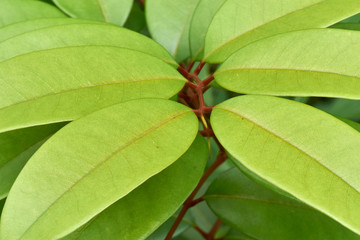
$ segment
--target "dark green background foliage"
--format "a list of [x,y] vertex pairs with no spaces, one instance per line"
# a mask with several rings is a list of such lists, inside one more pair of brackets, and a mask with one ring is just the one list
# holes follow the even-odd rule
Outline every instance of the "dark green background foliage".
[[183,240],[247,239],[252,240],[345,240],[360,240],[360,56],[360,0],[144,0],[0,0],[0,240],[43,240],[56,239]]

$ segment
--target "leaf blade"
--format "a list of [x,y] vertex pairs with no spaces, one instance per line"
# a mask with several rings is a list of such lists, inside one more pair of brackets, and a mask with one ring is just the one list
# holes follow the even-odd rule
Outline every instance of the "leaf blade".
[[[358,149],[357,145],[360,141],[359,133],[339,120],[307,105],[273,97],[257,96],[243,96],[229,100],[215,108],[212,117],[212,122],[216,136],[231,155],[251,171],[283,190],[288,192],[300,200],[326,214],[357,233],[360,232],[358,221],[360,209],[359,180],[356,173],[360,167],[358,163]],[[219,117],[225,118],[231,127],[236,124],[237,128],[230,131],[223,122],[221,127]],[[338,137],[340,131],[342,136]],[[323,144],[326,138],[327,143]],[[231,133],[229,137],[225,135]]]
[[[97,239],[101,238],[114,239],[144,239],[177,210],[182,203],[195,187],[203,172],[207,157],[208,152],[206,144],[203,138],[198,135],[194,142],[187,152],[166,169],[151,178],[137,188],[124,198],[118,201],[90,221],[88,225],[78,230],[69,236],[64,238],[64,240],[77,239]],[[167,195],[171,190],[171,196]]]
[[43,2],[37,1],[8,0],[2,0],[0,3],[0,27],[19,22],[32,19],[45,18],[52,18],[50,17],[59,18],[66,18],[66,15],[59,10],[55,7]]
[[257,239],[314,239],[360,239],[360,236],[347,229],[330,218],[298,201],[293,200],[271,191],[259,185],[252,181],[236,169],[234,168],[219,176],[210,186],[205,196],[206,201],[214,212],[220,217],[237,229]]
[[[320,96],[359,99],[360,77],[357,66],[359,59],[353,52],[351,45],[356,49],[359,45],[351,44],[355,41],[360,40],[360,32],[330,29],[313,29],[292,32],[279,35],[265,39],[249,45],[231,56],[220,68],[215,74],[216,81],[222,86],[232,91],[244,93],[284,96]],[[337,47],[331,47],[334,43]]]
[[167,49],[170,54],[179,62],[184,60],[190,56],[189,35],[191,17],[198,1],[198,0],[171,1],[163,0],[148,0],[146,3],[146,7],[145,11],[148,28],[152,38],[158,42]]
[[[61,237],[71,232],[89,220],[110,205],[130,192],[152,176],[163,170],[180,157],[189,147],[196,136],[198,125],[197,118],[191,110],[177,103],[168,100],[154,99],[140,99],[118,104],[91,114],[68,125],[60,131],[43,146],[32,158],[21,173],[10,192],[1,222],[1,237],[16,239],[32,239],[37,236],[48,239]],[[23,215],[31,205],[33,211],[24,217],[16,217]],[[48,223],[55,220],[54,225],[50,228]],[[103,127],[99,129],[93,128],[94,124]],[[180,135],[178,129],[186,129]],[[176,132],[178,137],[174,139],[172,137]],[[45,187],[51,182],[51,189]],[[122,129],[118,133],[113,129]],[[69,214],[62,214],[65,210]]]
[[[302,0],[287,2],[262,0],[249,2],[247,1],[227,0],[215,16],[210,26],[206,37],[205,50],[205,61],[212,63],[221,63],[233,53],[237,50],[246,45],[257,40],[281,33],[298,30],[313,28],[321,28],[329,26],[339,21],[360,12],[360,7],[357,0],[347,0],[346,3],[341,0],[312,0],[302,1]],[[230,26],[226,28],[221,27],[225,25]]]
[[[158,44],[154,41],[140,34],[134,32],[127,29],[108,24],[85,21],[65,19],[69,21],[62,21],[60,25],[57,21],[35,21],[39,24],[57,24],[53,26],[40,27],[40,29],[35,29],[10,38],[4,41],[0,42],[0,62],[20,55],[24,55],[28,53],[44,50],[52,49],[75,46],[108,46],[119,47],[127,49],[134,50],[159,58],[175,67],[179,66],[170,55]],[[17,24],[16,28],[23,27],[28,27],[29,22],[21,24]]]
[[132,50],[113,47],[87,46],[71,47],[42,51],[20,56],[10,60],[0,63],[0,81],[3,86],[0,90],[0,97],[2,101],[0,105],[0,132],[31,126],[64,121],[70,121],[107,106],[132,99],[153,97],[160,98],[168,98],[177,93],[183,86],[186,80],[174,69],[169,65],[154,57]]
[[79,18],[88,19],[107,22],[116,24],[122,26],[125,22],[130,12],[133,2],[134,1],[128,0],[80,0],[76,1],[66,0],[52,0],[56,5],[71,17]]

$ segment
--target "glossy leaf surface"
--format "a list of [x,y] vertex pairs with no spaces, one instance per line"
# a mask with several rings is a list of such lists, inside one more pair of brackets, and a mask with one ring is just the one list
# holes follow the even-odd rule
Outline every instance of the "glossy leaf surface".
[[[36,19],[24,21],[5,26],[1,28],[0,29],[0,42],[1,42],[7,39],[17,36],[26,32],[28,32],[39,29],[59,25],[63,25],[75,23],[91,23],[95,21],[93,21],[80,19],[64,18],[42,18],[40,19]],[[98,21],[97,24],[99,24]]]
[[0,27],[2,27],[14,23],[28,20],[32,19],[47,18],[64,18],[67,16],[60,11],[60,10],[55,7],[43,2],[39,1],[10,0],[0,0]]
[[1,221],[1,239],[50,239],[59,238],[66,235],[85,223],[118,200],[124,197],[144,182],[172,164],[189,148],[197,133],[198,123],[196,116],[189,108],[169,100],[155,99],[139,99],[116,105],[103,109],[71,123],[66,126],[44,144],[28,162],[14,184],[9,194]]
[[273,192],[259,185],[252,181],[236,169],[231,169],[218,177],[210,186],[205,196],[206,202],[217,215],[231,225],[241,231],[257,239],[266,239],[270,240],[287,239],[301,240],[305,239],[309,240],[330,239],[336,240],[351,239],[360,239],[360,236],[351,231],[325,215],[306,205]]
[[200,0],[197,5],[191,20],[190,31],[190,45],[191,55],[193,59],[200,60],[203,58],[204,52],[205,39],[208,28],[214,16],[217,11],[226,0]]
[[13,183],[23,167],[27,161],[33,154],[43,143],[47,139],[58,130],[66,124],[63,123],[57,123],[59,124],[46,125],[12,131],[3,133],[0,133],[0,184],[0,199],[5,198],[7,195]]
[[169,65],[156,58],[137,51],[115,47],[84,46],[82,47],[71,47],[42,51],[28,54],[0,63],[0,96],[0,132],[34,125],[73,120],[99,109],[121,102],[132,99],[153,97],[160,98],[168,98],[180,91],[186,81],[178,72]]
[[52,0],[56,5],[71,17],[79,18],[88,19],[107,22],[115,24],[122,26],[125,22],[130,12],[133,2],[132,0],[75,0],[77,1],[69,0]]
[[166,51],[166,50],[154,41],[138,33],[109,24],[88,22],[78,23],[71,21],[67,24],[57,25],[27,32],[9,39],[0,43],[0,61],[2,61],[20,55],[36,51],[73,46],[85,46],[90,45],[107,46],[111,46],[134,50],[148,54],[157,57],[174,66],[178,65],[171,56]]
[[327,27],[360,11],[360,5],[358,0],[294,0],[290,1],[268,0],[256,0],[252,1],[242,0],[227,0],[219,10],[212,21],[206,36],[205,49],[205,61],[213,63],[221,63],[233,53],[237,50],[246,45],[257,40],[281,33],[298,30],[313,28]]
[[211,121],[215,134],[224,147],[234,158],[251,171],[260,177],[291,194],[302,201],[326,214],[356,232],[360,234],[360,179],[359,175],[360,167],[360,133],[334,117],[307,105],[289,100],[266,96],[255,96],[247,95],[231,99],[217,106],[212,112]]
[[[202,136],[199,135],[194,142],[188,151],[174,163],[164,170],[151,178],[137,188],[125,197],[121,199],[91,220],[77,231],[63,239],[65,240],[76,239],[80,240],[105,239],[119,240],[124,239],[133,240],[144,239],[148,236],[172,215],[179,208],[182,203],[195,187],[202,175],[207,158],[208,152],[207,146]],[[156,239],[162,239],[166,236],[155,238]]]
[[179,1],[157,0],[146,0],[146,17],[149,30],[153,39],[160,43],[163,46],[170,52],[179,63],[191,55],[190,54],[189,37],[190,23],[193,12],[199,0],[185,0]]
[[360,51],[360,32],[352,31],[329,29],[313,29],[293,32],[279,35],[259,41],[241,49],[230,57],[218,70],[215,74],[216,81],[223,87],[232,91],[243,93],[288,96],[321,96],[360,99],[360,72],[359,70],[360,58],[357,52]]

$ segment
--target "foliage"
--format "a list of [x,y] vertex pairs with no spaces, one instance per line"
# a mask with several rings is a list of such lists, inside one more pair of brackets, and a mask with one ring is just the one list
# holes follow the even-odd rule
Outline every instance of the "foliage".
[[154,240],[241,239],[262,240],[309,239],[360,240],[360,124],[359,105],[360,93],[360,2],[356,0],[297,0],[289,1],[267,0],[145,0],[77,0],[0,0],[0,240],[97,239]]

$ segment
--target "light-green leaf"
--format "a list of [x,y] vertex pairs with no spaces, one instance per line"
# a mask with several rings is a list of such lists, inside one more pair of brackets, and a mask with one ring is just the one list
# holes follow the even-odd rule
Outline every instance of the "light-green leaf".
[[241,93],[274,95],[283,96],[321,96],[360,99],[360,73],[359,69],[360,59],[358,52],[360,48],[360,32],[343,30],[329,29],[315,29],[311,30],[305,30],[287,33],[268,38],[249,45],[241,49],[225,61],[215,74],[216,82],[223,87],[232,91]]
[[148,54],[159,58],[177,68],[177,64],[170,54],[161,46],[151,39],[133,31],[110,24],[91,22],[85,22],[79,23],[70,20],[69,23],[42,28],[26,32],[6,40],[0,43],[0,62],[10,58],[32,52],[37,51],[56,48],[60,48],[72,46],[85,46],[89,45],[94,46],[111,46],[134,50]]
[[290,199],[271,191],[259,185],[252,181],[236,169],[231,169],[218,177],[210,186],[204,197],[207,203],[210,207],[218,216],[231,225],[242,232],[257,239],[277,240],[281,239],[304,240],[318,240],[322,239],[343,240],[360,239],[360,236],[354,233],[323,214],[310,207],[292,199]]
[[144,182],[169,166],[185,153],[195,138],[198,130],[198,121],[196,115],[188,108],[178,103],[169,100],[157,99],[139,99],[119,104],[103,109],[71,123],[62,129],[45,143],[28,162],[22,171],[11,189],[2,215],[0,227],[0,239],[49,239],[60,238],[72,232],[118,200],[124,197]]
[[22,129],[3,133],[0,133],[0,200],[6,197],[10,189],[16,178],[25,164],[28,160],[37,150],[43,143],[48,138],[62,127],[64,126],[64,123],[55,124]]
[[217,11],[226,0],[200,0],[197,5],[191,20],[190,31],[190,47],[192,59],[200,61],[203,58],[204,52],[205,39],[208,28],[214,16]]
[[[199,135],[187,152],[174,163],[164,170],[148,180],[122,199],[118,201],[91,220],[78,230],[63,239],[66,240],[75,239],[79,240],[104,239],[119,240],[123,239],[132,240],[144,239],[170,217],[171,217],[195,187],[202,175],[208,155],[208,149],[203,137]],[[166,233],[170,228],[175,219],[171,219],[169,228],[165,228]],[[162,239],[160,237],[154,239]]]
[[31,126],[64,121],[70,121],[102,108],[131,99],[155,97],[156,98],[168,98],[180,91],[186,81],[173,67],[154,57],[140,52],[116,47],[84,46],[80,47],[70,47],[36,52],[14,58],[0,63],[0,132]]
[[211,121],[215,134],[226,150],[240,163],[255,174],[283,190],[288,192],[300,200],[326,214],[356,232],[360,234],[360,179],[359,175],[360,169],[360,133],[336,118],[310,106],[298,102],[267,96],[255,96],[247,95],[231,99],[215,107],[211,116]]
[[39,1],[10,0],[0,0],[0,27],[2,27],[14,23],[28,20],[32,19],[47,18],[64,18],[67,16],[60,11],[60,10],[55,7],[43,2]]
[[313,28],[326,27],[355,14],[360,11],[360,5],[358,0],[293,0],[289,1],[269,0],[227,0],[218,11],[210,25],[206,36],[205,49],[205,61],[213,63],[220,63],[224,61],[233,53],[237,50],[246,45],[257,40],[277,34],[292,31]]
[[107,22],[115,24],[122,26],[125,22],[130,12],[133,2],[132,0],[75,0],[77,1],[69,0],[53,0],[54,3],[61,9],[70,16],[76,18],[80,18],[93,20]]
[[167,49],[169,53],[173,55],[176,60],[180,62],[190,56],[189,34],[191,17],[199,0],[179,0],[175,1],[163,0],[146,0],[146,18],[149,30],[153,39],[158,42]]

